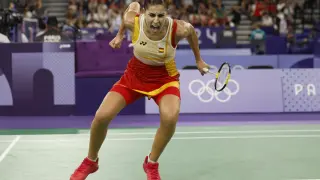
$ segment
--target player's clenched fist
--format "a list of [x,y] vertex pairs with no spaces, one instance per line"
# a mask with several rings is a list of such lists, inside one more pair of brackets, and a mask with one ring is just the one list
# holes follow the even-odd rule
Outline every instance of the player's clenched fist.
[[112,41],[111,40],[109,44],[112,48],[116,49],[121,47],[122,42],[124,38],[123,36],[119,35],[117,35]]

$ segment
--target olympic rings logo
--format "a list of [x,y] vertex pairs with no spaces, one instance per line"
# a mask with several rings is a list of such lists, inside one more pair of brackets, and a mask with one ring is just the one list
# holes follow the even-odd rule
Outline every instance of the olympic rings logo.
[[[192,95],[197,96],[200,101],[204,103],[212,102],[214,98],[218,101],[222,103],[228,102],[231,98],[231,97],[235,95],[239,92],[240,88],[240,86],[238,82],[232,79],[230,79],[228,84],[232,83],[236,87],[234,91],[231,91],[228,87],[228,86],[222,91],[221,92],[215,91],[213,87],[214,87],[215,79],[209,81],[205,84],[204,82],[199,79],[198,79],[191,81],[189,84],[189,91]],[[193,89],[194,84],[200,84],[201,86],[199,89],[195,90]],[[204,93],[208,93],[210,96],[210,98],[206,99],[202,97]],[[224,99],[219,96],[222,92],[223,93],[228,96]]]

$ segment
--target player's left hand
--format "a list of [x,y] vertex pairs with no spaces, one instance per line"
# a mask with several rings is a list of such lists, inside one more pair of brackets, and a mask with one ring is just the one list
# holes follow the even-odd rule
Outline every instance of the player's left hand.
[[207,64],[201,59],[202,60],[197,61],[196,65],[197,63],[197,67],[200,72],[202,76],[207,73],[204,69],[206,69],[204,68],[210,69],[210,66]]
[[112,41],[111,40],[109,44],[112,48],[117,49],[121,47],[122,42],[124,38],[122,35],[116,35],[116,36]]

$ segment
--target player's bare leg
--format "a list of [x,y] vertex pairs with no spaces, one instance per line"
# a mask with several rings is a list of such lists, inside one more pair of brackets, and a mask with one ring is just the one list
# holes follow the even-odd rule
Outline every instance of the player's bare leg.
[[160,126],[157,131],[152,148],[150,156],[150,160],[154,161],[158,161],[159,157],[174,134],[180,111],[180,98],[175,95],[173,95],[169,94],[162,97],[159,104],[160,112]]
[[113,118],[126,106],[126,102],[122,95],[116,92],[109,92],[104,99],[97,111],[91,126],[89,147],[88,158],[92,160],[96,160],[98,157],[98,153],[106,137],[108,127]]
[[93,121],[91,127],[90,137],[89,150],[87,158],[85,158],[81,164],[70,177],[70,180],[85,180],[89,174],[96,172],[99,168],[98,163],[98,153],[106,137],[108,127],[111,121],[126,105],[125,98],[124,100],[123,96],[116,92],[109,92],[104,99],[96,113]]
[[158,164],[157,162],[160,156],[171,139],[175,132],[177,122],[180,110],[180,98],[174,95],[169,94],[164,96],[163,96],[159,103],[160,113],[160,126],[157,131],[149,158],[149,160],[147,156],[144,164],[144,169],[147,173],[148,179],[155,179],[160,180],[160,176],[158,170]]

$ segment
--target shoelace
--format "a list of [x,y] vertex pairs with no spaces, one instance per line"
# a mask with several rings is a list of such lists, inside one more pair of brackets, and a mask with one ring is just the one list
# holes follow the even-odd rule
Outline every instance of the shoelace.
[[149,174],[148,172],[149,178],[151,178],[153,180],[161,180],[159,178],[159,174],[157,166],[149,166],[148,170],[149,168]]

